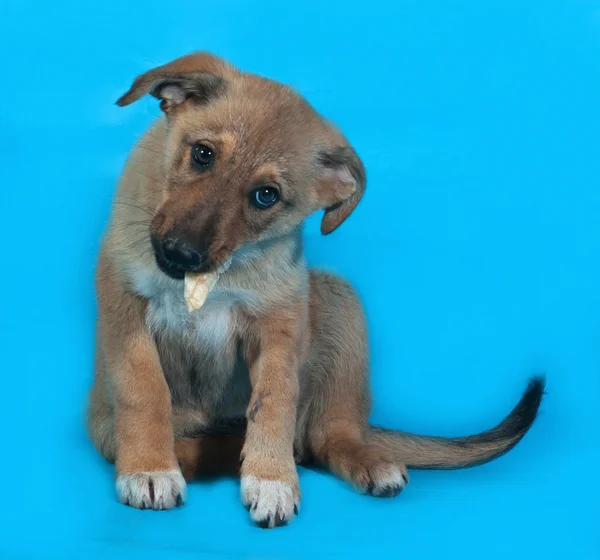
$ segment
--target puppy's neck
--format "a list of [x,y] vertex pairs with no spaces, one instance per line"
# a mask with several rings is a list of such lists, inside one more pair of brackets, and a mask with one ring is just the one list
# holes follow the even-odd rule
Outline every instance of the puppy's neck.
[[303,261],[303,252],[302,225],[301,225],[290,233],[272,239],[264,240],[245,246],[234,252],[232,259],[231,266],[224,274],[232,273],[241,275],[248,266],[259,269],[263,269],[267,272],[278,263],[281,266],[294,266]]
[[[261,305],[261,301],[276,300],[279,292],[286,293],[304,283],[307,274],[307,270],[303,252],[302,231],[300,227],[289,234],[242,247],[234,253],[230,267],[220,275],[219,279],[208,299],[225,299],[252,302],[253,306]],[[160,271],[154,262],[130,262],[125,265],[125,273],[132,290],[147,299],[162,298],[167,295],[183,300],[183,281],[170,278]]]

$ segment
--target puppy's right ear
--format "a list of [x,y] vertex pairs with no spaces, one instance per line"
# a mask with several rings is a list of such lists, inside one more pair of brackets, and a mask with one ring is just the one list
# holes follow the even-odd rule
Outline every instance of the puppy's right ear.
[[160,108],[166,112],[190,98],[199,103],[205,103],[218,96],[224,90],[226,77],[239,73],[235,69],[219,58],[208,53],[195,53],[177,59],[167,64],[149,71],[136,78],[131,87],[124,95],[117,100],[116,104],[120,106],[126,106],[136,101],[146,94],[150,94],[161,100]]

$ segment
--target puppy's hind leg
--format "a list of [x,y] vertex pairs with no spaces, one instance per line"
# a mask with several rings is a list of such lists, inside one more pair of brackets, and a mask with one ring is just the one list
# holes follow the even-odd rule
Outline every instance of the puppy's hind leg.
[[90,439],[99,453],[109,462],[114,463],[116,459],[116,448],[115,431],[114,410],[112,406],[104,400],[100,394],[101,389],[96,381],[91,391],[87,425]]
[[311,281],[312,345],[308,371],[308,394],[303,396],[301,414],[306,424],[304,428],[310,453],[321,464],[352,485],[360,492],[380,497],[396,496],[405,486],[408,480],[405,466],[397,461],[391,453],[378,443],[367,441],[368,429],[367,419],[370,407],[370,392],[367,371],[367,337],[363,311],[357,298],[351,288],[342,281],[330,276],[313,274]]
[[111,402],[108,380],[106,376],[105,362],[102,349],[97,346],[95,354],[95,376],[93,385],[90,392],[87,416],[87,426],[88,434],[94,446],[100,454],[111,463],[115,463],[116,457],[115,416],[114,407]]

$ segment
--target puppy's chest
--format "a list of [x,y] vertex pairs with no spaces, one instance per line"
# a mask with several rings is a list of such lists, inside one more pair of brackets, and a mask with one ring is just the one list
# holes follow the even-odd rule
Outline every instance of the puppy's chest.
[[237,323],[238,312],[233,299],[229,298],[217,298],[211,297],[202,308],[190,313],[187,308],[182,294],[171,291],[164,291],[149,299],[146,318],[150,331],[158,335],[165,334],[170,339],[171,343],[185,347],[185,351],[189,353],[225,357],[235,345],[238,334]]

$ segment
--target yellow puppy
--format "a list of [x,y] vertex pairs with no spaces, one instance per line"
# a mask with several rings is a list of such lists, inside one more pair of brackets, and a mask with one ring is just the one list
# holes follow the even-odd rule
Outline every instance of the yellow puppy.
[[303,256],[301,228],[306,216],[323,209],[322,233],[332,233],[351,213],[363,195],[366,182],[364,166],[347,140],[294,91],[273,81],[239,71],[214,56],[198,52],[141,75],[117,104],[126,106],[148,93],[158,98],[165,115],[152,126],[133,151],[120,182],[96,274],[99,312],[95,381],[91,396],[90,433],[99,451],[116,465],[120,501],[138,508],[166,509],[184,503],[187,478],[214,467],[241,470],[241,494],[253,520],[265,528],[285,524],[298,512],[300,498],[296,462],[320,463],[361,491],[376,496],[395,496],[407,483],[406,468],[458,468],[485,462],[509,450],[522,438],[535,419],[543,391],[543,381],[535,378],[512,413],[498,427],[478,435],[455,439],[420,437],[370,426],[367,420],[370,407],[366,326],[362,307],[351,287],[343,280],[308,269]]

